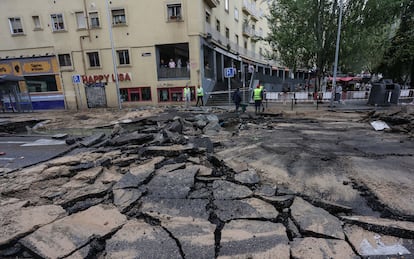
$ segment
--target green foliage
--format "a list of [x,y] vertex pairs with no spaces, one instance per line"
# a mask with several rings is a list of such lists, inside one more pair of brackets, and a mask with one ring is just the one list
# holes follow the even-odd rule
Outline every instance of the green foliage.
[[[271,32],[267,39],[279,57],[281,62],[285,65],[293,68],[302,67],[310,68],[316,66],[320,72],[324,71],[329,72],[333,66],[337,33],[340,4],[339,0],[273,0],[271,5],[268,20]],[[340,46],[339,65],[343,72],[359,72],[363,69],[370,70],[379,63],[396,29],[395,25],[403,2],[414,0],[343,0],[343,15]]]
[[380,65],[378,66],[377,71],[383,73],[385,77],[393,79],[397,82],[404,83],[411,79],[411,87],[414,87],[413,78],[414,80],[414,0],[406,0],[401,7],[402,11],[401,22],[395,35],[392,39],[388,48]]

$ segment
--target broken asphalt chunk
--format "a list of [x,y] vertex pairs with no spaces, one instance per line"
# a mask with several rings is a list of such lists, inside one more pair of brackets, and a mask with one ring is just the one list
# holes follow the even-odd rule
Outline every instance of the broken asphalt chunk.
[[54,221],[59,218],[64,217],[66,214],[65,210],[62,207],[54,205],[45,205],[41,206],[29,207],[18,208],[14,205],[7,205],[1,207],[0,212],[0,246],[7,244],[12,241],[29,233],[42,226],[50,223]]
[[121,146],[126,144],[133,145],[139,145],[144,144],[154,139],[154,136],[151,134],[141,134],[135,131],[131,133],[116,137],[111,140],[110,143],[113,146]]
[[340,239],[344,239],[345,237],[339,219],[330,214],[326,211],[320,208],[316,207],[305,201],[302,198],[296,197],[293,203],[290,208],[291,210],[291,215],[294,221],[296,221],[299,226],[301,232],[315,234],[319,236],[323,236]]
[[349,241],[356,250],[358,254],[364,257],[385,256],[383,257],[389,256],[397,258],[400,256],[407,257],[407,259],[409,255],[414,253],[414,250],[410,251],[404,246],[404,242],[413,249],[414,249],[414,245],[411,240],[405,240],[398,237],[382,235],[374,232],[368,231],[362,228],[355,225],[350,225],[346,224],[344,228],[345,235]]
[[191,189],[194,185],[194,178],[197,172],[196,168],[192,168],[188,169],[181,169],[169,172],[164,172],[158,173],[157,171],[155,175],[147,185],[148,190],[148,196],[157,198],[161,198],[180,199],[186,198]]
[[159,156],[174,157],[184,153],[196,154],[205,152],[205,150],[201,150],[196,148],[191,144],[187,144],[189,145],[180,145],[160,146],[150,146],[145,148],[143,152],[143,155],[148,156],[146,155]]
[[271,258],[290,259],[290,254],[288,240],[285,227],[282,224],[263,221],[247,220],[235,220],[225,225],[221,232],[220,248],[218,258]]
[[359,225],[365,229],[379,233],[397,236],[399,237],[406,238],[414,239],[414,222],[404,221],[399,221],[390,219],[378,218],[367,216],[342,216],[341,219],[347,223]]
[[61,219],[40,228],[31,234],[20,240],[20,243],[38,256],[45,258],[61,258],[69,255],[89,243],[93,237],[103,237],[115,231],[123,225],[126,221],[126,216],[122,215],[114,206],[97,205],[86,210]]
[[214,198],[217,200],[234,199],[240,199],[248,197],[252,195],[253,193],[248,187],[230,182],[228,181],[221,180],[217,180],[213,182],[213,192]]
[[90,147],[98,143],[105,137],[105,133],[98,133],[85,138],[80,142],[81,145],[85,147]]
[[279,214],[273,205],[259,199],[253,198],[238,200],[215,200],[214,205],[218,208],[214,211],[221,220],[226,222],[233,219],[264,219],[273,220],[277,218]]
[[132,219],[125,224],[120,230],[107,241],[106,250],[106,258],[110,259],[127,258],[182,258],[179,247],[173,238],[171,238],[167,232],[161,226],[152,226],[141,220]]
[[146,197],[142,199],[142,203],[140,208],[141,212],[152,217],[157,219],[161,221],[172,218],[198,218],[208,220],[209,216],[206,210],[206,207],[208,203],[208,199],[157,199]]
[[114,205],[118,208],[120,212],[123,212],[136,202],[137,200],[141,198],[144,192],[144,190],[138,189],[116,189],[118,190],[113,190],[113,194],[114,196],[113,200]]
[[355,254],[349,244],[345,240],[326,239],[320,238],[308,237],[304,238],[294,239],[291,245],[291,254],[292,258],[298,259],[321,258],[339,258],[356,259],[360,257]]

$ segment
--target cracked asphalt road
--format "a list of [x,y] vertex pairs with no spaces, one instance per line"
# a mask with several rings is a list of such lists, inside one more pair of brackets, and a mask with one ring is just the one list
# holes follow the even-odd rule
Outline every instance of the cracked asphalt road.
[[[392,255],[410,258],[414,252],[414,180],[413,141],[409,134],[376,131],[363,119],[366,113],[356,112],[270,112],[265,116],[238,115],[224,110],[191,109],[186,111],[176,110],[149,110],[144,109],[126,113],[112,112],[105,114],[97,112],[77,114],[64,113],[59,116],[48,114],[39,115],[38,121],[49,119],[43,130],[65,129],[70,125],[85,125],[89,128],[110,126],[113,134],[86,140],[76,140],[71,152],[61,157],[26,168],[2,174],[0,178],[0,256],[6,258],[244,258],[354,258],[379,255]],[[122,128],[115,128],[111,121],[118,121]]]

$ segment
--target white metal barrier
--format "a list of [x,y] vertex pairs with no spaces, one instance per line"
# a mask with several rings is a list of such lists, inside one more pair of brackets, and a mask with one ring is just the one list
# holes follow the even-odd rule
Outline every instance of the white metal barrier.
[[[287,101],[292,99],[296,99],[298,101],[312,101],[316,100],[314,92],[266,92],[266,99],[269,101]],[[341,98],[343,100],[355,100],[368,99],[369,95],[369,91],[343,91]],[[413,89],[404,89],[400,91],[400,98],[404,99],[405,98],[412,98],[414,91]],[[330,100],[333,92],[319,92],[317,96],[322,97],[322,100]]]

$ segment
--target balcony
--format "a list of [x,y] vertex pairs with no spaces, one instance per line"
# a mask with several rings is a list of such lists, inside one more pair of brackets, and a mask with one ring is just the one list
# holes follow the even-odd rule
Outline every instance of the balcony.
[[242,9],[244,13],[248,14],[253,21],[257,21],[261,18],[262,18],[264,14],[262,10],[261,9],[257,9],[255,4],[250,2],[248,1],[250,0],[244,0],[243,3]]
[[251,3],[247,0],[245,0],[243,1],[242,10],[243,12],[249,15],[251,15],[250,10],[251,10],[250,5],[251,7]]
[[219,6],[219,0],[204,0],[204,1],[210,8],[214,8],[218,6]]
[[252,27],[246,24],[244,25],[243,26],[242,31],[243,35],[247,37],[251,37],[253,34],[253,32]]
[[262,39],[263,37],[263,32],[261,31],[256,30],[252,30],[251,35],[251,40],[254,41],[258,41]]

